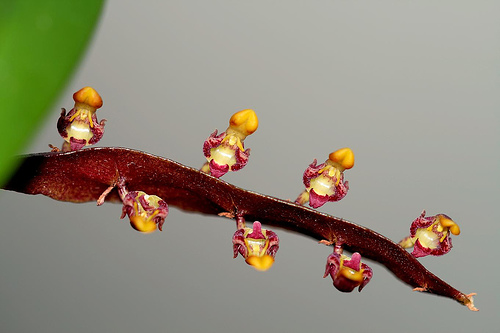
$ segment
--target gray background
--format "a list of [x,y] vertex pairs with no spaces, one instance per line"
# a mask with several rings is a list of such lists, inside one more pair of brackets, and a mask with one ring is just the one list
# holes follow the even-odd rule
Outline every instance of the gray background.
[[477,292],[476,303],[481,312],[475,313],[448,299],[413,292],[381,266],[371,262],[375,277],[361,293],[342,294],[333,288],[331,280],[321,278],[330,249],[304,237],[276,229],[282,242],[275,264],[269,272],[258,273],[240,259],[232,259],[231,237],[235,227],[225,219],[188,214],[172,208],[162,232],[145,235],[135,232],[120,217],[120,205],[71,204],[8,192],[0,193],[2,228],[0,235],[0,332],[371,332],[490,332],[498,328],[499,299],[498,232],[499,138],[500,2],[494,1],[172,1],[155,2],[109,1],[89,52],[27,152],[47,151],[47,143],[62,143],[55,128],[60,107],[72,108],[71,94],[87,84],[96,88],[105,101],[97,117],[109,119],[100,146],[123,146],[142,150],[197,167],[203,163],[202,143],[214,129],[225,130],[230,114],[245,108],[253,108],[260,118],[259,130],[245,141],[253,153],[246,168],[223,179],[247,189],[291,200],[302,190],[301,174],[314,157],[323,162],[331,151],[348,145],[356,154],[356,166],[345,174],[352,188],[343,201],[322,206],[321,211],[340,216],[371,228],[397,241],[408,233],[410,223],[425,208],[429,214],[447,213],[459,223],[463,234],[453,238],[455,248],[446,256],[419,259],[433,272],[464,292]]

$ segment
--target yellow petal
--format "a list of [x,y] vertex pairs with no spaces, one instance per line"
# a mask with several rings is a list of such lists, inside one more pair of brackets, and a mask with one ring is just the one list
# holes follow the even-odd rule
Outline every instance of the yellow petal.
[[84,87],[78,91],[73,94],[73,98],[75,102],[79,103],[83,103],[89,105],[94,108],[97,109],[101,107],[103,103],[101,98],[97,91],[91,87]]
[[273,264],[275,259],[271,256],[269,255],[265,255],[261,257],[257,256],[249,256],[246,260],[247,264],[251,265],[252,266],[257,270],[261,271],[265,271],[269,269]]
[[246,109],[235,113],[231,116],[229,123],[229,128],[243,135],[242,139],[256,131],[258,127],[258,119],[256,113],[250,109]]
[[451,219],[444,216],[445,215],[440,215],[440,219],[439,222],[443,227],[447,227],[453,235],[459,235],[460,233],[460,229],[458,225]]
[[353,167],[354,165],[354,155],[353,151],[349,148],[342,148],[332,153],[329,155],[329,159],[333,162],[337,163],[345,169],[349,169]]
[[354,271],[356,270],[343,266],[345,267],[342,267],[339,273],[343,276],[352,281],[358,282],[362,282],[363,280],[363,270],[358,271]]
[[153,220],[149,219],[147,220],[143,217],[139,215],[135,215],[131,217],[130,218],[130,223],[133,228],[138,231],[145,233],[151,233],[155,231],[157,227],[155,222]]

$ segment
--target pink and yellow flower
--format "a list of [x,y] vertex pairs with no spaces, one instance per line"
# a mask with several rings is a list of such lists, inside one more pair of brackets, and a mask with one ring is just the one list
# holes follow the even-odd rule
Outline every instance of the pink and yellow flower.
[[417,258],[429,255],[438,256],[444,255],[450,251],[452,247],[452,243],[450,234],[456,235],[460,235],[460,228],[450,217],[444,214],[440,214],[433,216],[425,217],[425,211],[423,211],[421,215],[412,222],[410,229],[410,236],[405,238],[399,243],[402,247],[407,248],[413,247],[412,255]]
[[74,108],[72,108],[66,116],[66,111],[63,107],[57,126],[59,132],[66,142],[62,150],[65,151],[72,151],[81,149],[85,146],[95,144],[103,137],[104,131],[105,120],[98,121],[95,114],[97,109],[101,107],[103,103],[99,94],[91,87],[84,87],[72,95],[75,102]]
[[328,256],[325,270],[324,277],[330,275],[333,281],[333,285],[340,291],[345,292],[351,292],[354,288],[358,287],[360,292],[373,276],[373,271],[369,266],[361,262],[361,255],[356,252],[350,257],[335,252]]
[[303,205],[308,202],[311,207],[316,208],[320,207],[329,201],[338,201],[344,198],[348,192],[349,186],[348,182],[344,180],[344,170],[354,167],[354,154],[350,148],[342,148],[330,154],[328,160],[318,166],[316,158],[303,173],[303,182],[306,188],[304,192],[296,199],[296,203]]
[[244,149],[244,141],[246,137],[256,131],[258,127],[258,118],[253,110],[248,109],[237,112],[230,118],[229,125],[225,132],[218,135],[216,130],[208,137],[203,146],[203,151],[207,161],[201,170],[210,174],[215,177],[219,178],[229,171],[236,171],[241,169],[247,164],[250,153],[250,149]]
[[146,233],[150,233],[156,230],[158,228],[162,232],[162,227],[169,212],[167,203],[159,197],[155,195],[149,195],[142,191],[132,191],[125,193],[121,189],[120,193],[123,201],[122,214],[121,219],[128,215],[131,225],[135,230]]
[[262,229],[260,222],[257,221],[253,223],[252,228],[243,228],[236,231],[233,236],[233,246],[234,258],[236,258],[239,252],[245,259],[246,263],[252,266],[259,271],[266,271],[273,265],[275,256],[279,248],[279,237],[271,230]]

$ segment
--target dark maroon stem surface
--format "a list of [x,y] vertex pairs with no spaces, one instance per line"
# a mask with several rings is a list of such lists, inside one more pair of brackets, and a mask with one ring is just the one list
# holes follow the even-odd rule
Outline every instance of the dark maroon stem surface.
[[[27,194],[42,194],[61,201],[74,202],[96,201],[107,188],[123,181],[129,190],[138,190],[159,196],[169,204],[184,210],[206,214],[230,213],[236,216],[242,216],[248,221],[259,221],[264,224],[277,227],[309,236],[317,240],[325,240],[340,244],[349,252],[359,252],[362,256],[383,264],[400,280],[419,290],[451,298],[473,309],[472,297],[457,290],[430,272],[404,249],[389,239],[369,229],[337,217],[332,216],[283,200],[242,189],[204,173],[171,160],[134,150],[123,148],[91,148],[73,152],[52,152],[23,156],[23,161],[16,173],[3,188]],[[106,201],[115,202],[120,201],[116,187],[106,196]]]

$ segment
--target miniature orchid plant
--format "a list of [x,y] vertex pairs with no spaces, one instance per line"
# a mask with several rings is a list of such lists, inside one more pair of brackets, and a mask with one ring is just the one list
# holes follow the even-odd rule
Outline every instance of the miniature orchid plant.
[[[228,128],[219,135],[216,129],[203,144],[203,153],[207,161],[197,170],[163,158],[124,148],[83,148],[98,142],[104,133],[104,119],[99,124],[94,112],[102,106],[102,99],[92,87],[85,87],[74,94],[75,107],[66,115],[64,108],[57,125],[60,134],[65,140],[61,150],[52,146],[52,152],[25,156],[21,167],[4,188],[28,194],[43,194],[57,200],[76,202],[96,201],[99,206],[107,202],[122,202],[122,218],[127,216],[133,229],[145,233],[162,230],[171,205],[189,211],[217,215],[235,220],[236,230],[232,237],[234,259],[240,254],[247,264],[259,271],[271,269],[281,243],[276,232],[261,226],[264,224],[311,236],[333,250],[327,257],[324,277],[330,276],[336,289],[342,292],[361,291],[373,277],[373,269],[364,262],[364,258],[376,261],[386,266],[397,277],[418,291],[433,293],[454,299],[476,312],[472,294],[464,294],[429,272],[416,259],[427,255],[440,256],[452,250],[451,235],[460,235],[460,228],[449,216],[442,214],[425,217],[425,211],[410,225],[410,235],[397,243],[373,231],[342,219],[324,214],[307,207],[318,208],[329,202],[335,202],[344,199],[349,189],[348,181],[344,180],[344,172],[354,166],[354,154],[350,148],[342,148],[330,153],[326,161],[318,165],[316,159],[307,167],[303,175],[304,189],[294,202],[279,199],[238,188],[218,179],[228,172],[240,170],[248,164],[250,150],[244,147],[245,138],[257,130],[258,120],[256,113],[248,108],[231,115]],[[75,168],[78,172],[66,173],[67,168]],[[247,221],[254,221],[251,227],[247,226]],[[411,254],[406,248],[413,248]]]

